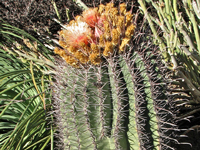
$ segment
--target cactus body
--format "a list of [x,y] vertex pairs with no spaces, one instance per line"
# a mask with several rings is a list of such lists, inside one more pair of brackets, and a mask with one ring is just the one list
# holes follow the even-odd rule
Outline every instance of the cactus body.
[[56,111],[57,124],[59,128],[59,137],[63,145],[64,149],[81,149],[93,150],[95,149],[102,150],[123,149],[121,150],[136,149],[168,149],[170,146],[170,141],[173,140],[172,132],[176,129],[176,125],[173,124],[173,117],[168,109],[168,105],[171,98],[166,96],[166,84],[164,80],[160,58],[151,58],[159,55],[155,53],[144,51],[134,51],[130,48],[129,52],[122,55],[114,55],[108,58],[99,66],[89,66],[77,69],[70,66],[63,65],[59,65],[59,72],[56,76],[56,81],[54,84],[54,104]]
[[[60,145],[63,149],[70,150],[79,149],[84,150],[115,150],[162,149],[170,149],[173,141],[175,141],[175,132],[177,128],[175,125],[170,106],[172,98],[167,92],[168,82],[166,69],[162,63],[160,55],[153,46],[149,44],[150,40],[146,37],[140,37],[139,40],[132,40],[133,33],[135,26],[132,21],[133,16],[130,12],[126,13],[125,4],[120,4],[119,9],[119,14],[113,3],[109,3],[105,6],[101,4],[98,9],[89,9],[83,13],[83,19],[80,15],[65,28],[60,33],[61,38],[59,42],[64,49],[56,48],[55,52],[61,56],[64,60],[58,63],[57,73],[55,76],[55,81],[53,85],[55,116],[58,129],[58,136],[60,140]],[[90,31],[86,37],[82,38],[84,34],[77,35],[73,41],[70,38],[72,31],[79,26],[78,23],[85,24],[79,21],[84,21],[88,23],[87,30]],[[98,59],[91,59],[95,53]],[[116,20],[114,13],[118,16]],[[93,18],[88,21],[87,18]]]

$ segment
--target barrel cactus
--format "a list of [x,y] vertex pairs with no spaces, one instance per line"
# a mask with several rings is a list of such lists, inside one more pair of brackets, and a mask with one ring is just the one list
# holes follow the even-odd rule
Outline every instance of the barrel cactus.
[[156,46],[151,45],[151,39],[146,30],[142,35],[133,20],[134,16],[131,12],[132,10],[127,11],[125,2],[116,7],[112,2],[105,5],[102,4],[96,8],[86,10],[67,25],[63,25],[63,29],[59,33],[60,36],[59,41],[60,46],[53,51],[62,57],[57,58],[57,72],[52,85],[54,102],[53,105],[57,128],[58,144],[59,148],[73,150],[77,149],[86,150],[115,150],[144,149],[173,149],[174,143],[178,143],[177,131],[178,131],[175,120],[175,111],[173,108],[173,96],[168,91],[171,82],[169,79],[170,73],[163,63],[161,56]]

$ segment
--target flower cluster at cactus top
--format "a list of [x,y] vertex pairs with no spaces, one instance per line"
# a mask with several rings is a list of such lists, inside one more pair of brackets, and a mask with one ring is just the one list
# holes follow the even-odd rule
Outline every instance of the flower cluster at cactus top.
[[84,11],[81,16],[78,16],[73,20],[63,29],[59,32],[60,37],[59,44],[63,49],[56,47],[54,50],[54,52],[64,58],[67,63],[75,67],[86,64],[90,63],[96,65],[100,64],[102,56],[107,57],[111,56],[115,50],[119,52],[117,53],[123,52],[130,40],[133,35],[135,28],[135,26],[132,21],[133,15],[129,12],[126,11],[126,3],[119,4],[119,8],[114,7],[114,3],[109,3],[106,5],[101,4],[98,8],[94,8],[90,9]]

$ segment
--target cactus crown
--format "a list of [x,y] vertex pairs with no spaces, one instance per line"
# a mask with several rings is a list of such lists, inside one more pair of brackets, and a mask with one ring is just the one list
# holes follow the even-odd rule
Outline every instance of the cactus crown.
[[129,42],[132,35],[135,29],[135,26],[132,21],[133,16],[130,11],[126,12],[126,4],[124,3],[120,4],[118,10],[113,3],[109,3],[106,5],[101,4],[98,8],[91,8],[84,11],[81,16],[78,16],[62,29],[59,33],[60,37],[59,42],[60,45],[63,49],[56,47],[54,52],[58,54],[69,64],[75,67],[79,67],[81,63],[81,65],[90,64],[99,65],[101,61],[101,56],[107,57],[113,54],[115,46],[117,47],[119,52],[123,52],[126,46]]

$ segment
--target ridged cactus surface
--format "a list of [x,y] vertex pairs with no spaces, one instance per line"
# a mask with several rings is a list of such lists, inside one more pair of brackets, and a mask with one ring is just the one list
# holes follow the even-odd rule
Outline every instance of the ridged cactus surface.
[[133,49],[129,49],[128,52],[121,55],[113,55],[112,57],[106,58],[104,63],[99,66],[89,66],[77,69],[65,64],[60,64],[58,67],[58,73],[56,76],[56,81],[54,84],[54,104],[56,115],[60,141],[64,149],[85,149],[90,150],[97,149],[101,150],[114,149],[120,149],[124,150],[133,149],[168,149],[174,138],[173,132],[175,132],[176,126],[173,122],[173,114],[168,110],[171,100],[171,96],[167,95],[165,78],[163,76],[166,72],[157,53],[154,50],[150,51],[143,49],[133,52]]
[[[57,72],[53,86],[53,91],[55,115],[58,132],[58,146],[66,150],[73,150],[77,149],[82,150],[130,150],[146,149],[150,150],[155,149],[173,149],[172,143],[176,142],[176,134],[177,128],[174,119],[172,97],[167,91],[168,85],[168,72],[163,63],[157,48],[151,45],[150,36],[139,34],[137,39],[133,40],[133,31],[129,34],[127,25],[117,26],[108,13],[103,22],[104,26],[97,32],[101,35],[96,37],[95,42],[90,41],[92,36],[82,38],[76,37],[80,42],[71,43],[67,40],[63,40],[63,31],[61,32],[61,41],[63,49],[56,48],[55,50],[63,59],[58,62],[57,67]],[[98,62],[93,63],[94,61],[90,60],[90,56],[95,51],[90,47],[95,44],[98,48]],[[119,30],[123,32],[119,33],[118,42],[113,42],[116,37],[111,33],[114,29]],[[107,32],[105,28],[106,22],[108,22],[110,31]],[[105,46],[99,44],[101,38],[104,38]],[[129,38],[128,42],[122,47],[123,40]],[[77,57],[76,52],[82,52],[81,56],[86,55],[83,57]],[[95,26],[90,29],[96,31]],[[118,16],[123,16],[120,11]],[[70,51],[74,45],[74,51]],[[113,45],[110,48],[107,44]],[[106,49],[110,49],[109,53]],[[108,4],[109,8],[112,5]]]

